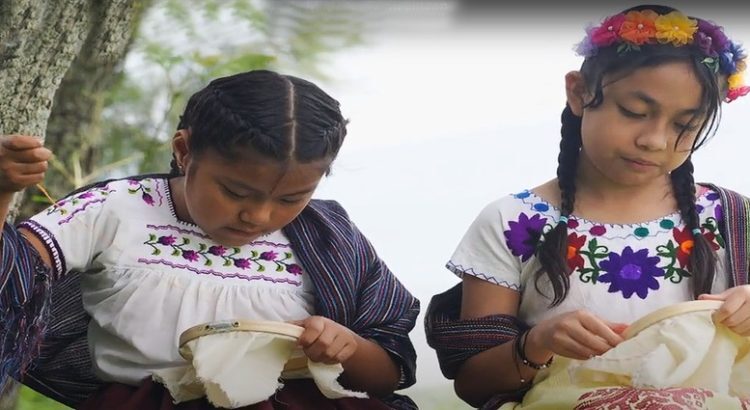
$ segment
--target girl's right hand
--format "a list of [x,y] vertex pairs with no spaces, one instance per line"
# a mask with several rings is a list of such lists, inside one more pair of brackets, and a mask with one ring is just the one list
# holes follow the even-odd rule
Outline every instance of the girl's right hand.
[[531,358],[535,356],[545,356],[544,352],[549,352],[566,357],[579,360],[584,360],[603,354],[625,340],[620,334],[628,325],[608,322],[585,310],[579,310],[573,312],[565,313],[541,322],[532,328],[527,336],[526,355]]
[[37,137],[22,135],[9,135],[0,137],[0,193],[14,193],[28,187],[42,182],[48,166],[47,162],[52,156],[52,152],[43,146],[42,142]]

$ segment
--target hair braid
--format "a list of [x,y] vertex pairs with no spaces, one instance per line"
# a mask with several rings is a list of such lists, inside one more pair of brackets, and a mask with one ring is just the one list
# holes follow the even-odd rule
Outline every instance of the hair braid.
[[[685,229],[691,231],[701,228],[698,212],[695,205],[696,195],[692,161],[689,157],[685,162],[670,174],[675,198],[682,218],[685,223]],[[692,289],[695,297],[703,293],[710,293],[715,275],[716,255],[709,241],[701,234],[693,234],[693,246],[689,257],[688,268],[692,277]]]
[[[560,151],[558,158],[557,178],[561,196],[561,216],[567,217],[573,212],[574,208],[576,187],[575,180],[581,144],[581,118],[574,114],[568,105],[561,114],[561,132]],[[567,262],[568,243],[567,224],[561,222],[544,235],[543,242],[536,252],[542,266],[536,273],[535,287],[540,293],[539,280],[546,274],[551,284],[554,293],[551,306],[557,305],[563,301],[569,290],[569,268]]]

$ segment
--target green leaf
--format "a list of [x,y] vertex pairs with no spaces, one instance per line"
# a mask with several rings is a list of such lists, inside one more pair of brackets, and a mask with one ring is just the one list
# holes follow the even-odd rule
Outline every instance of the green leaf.
[[177,249],[176,250],[175,248],[171,254],[173,256],[179,256],[181,253],[181,251]]
[[206,259],[205,266],[212,266],[212,261],[210,259]]
[[157,238],[155,234],[149,234],[149,241],[153,241],[157,239],[155,238]]
[[43,204],[51,204],[49,200],[46,196],[42,195],[34,194],[36,195],[32,195],[30,199],[34,202],[36,203]]
[[259,265],[258,270],[258,272],[263,272],[265,271],[265,267],[263,265]]
[[254,250],[252,250],[251,252],[251,256],[254,260],[255,259],[258,257],[258,252]]
[[199,245],[199,249],[201,252],[206,250],[207,248],[207,246],[205,244],[201,243]]
[[284,271],[284,266],[280,265],[277,265],[276,270],[278,272],[280,272]]
[[154,249],[152,253],[150,254],[154,255],[158,255],[162,253],[161,252],[159,249]]

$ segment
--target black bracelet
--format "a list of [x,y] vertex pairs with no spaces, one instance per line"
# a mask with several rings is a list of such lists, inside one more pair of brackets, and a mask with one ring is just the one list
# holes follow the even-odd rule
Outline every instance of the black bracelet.
[[552,356],[546,363],[540,364],[534,362],[527,358],[525,354],[525,349],[528,333],[530,332],[530,328],[524,331],[515,339],[514,344],[515,351],[521,362],[526,366],[536,370],[540,370],[548,368],[551,364],[553,360]]

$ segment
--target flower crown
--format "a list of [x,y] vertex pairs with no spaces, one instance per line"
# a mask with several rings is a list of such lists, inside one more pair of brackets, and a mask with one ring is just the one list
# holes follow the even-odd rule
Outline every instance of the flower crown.
[[743,83],[743,74],[747,67],[746,54],[740,45],[729,40],[722,27],[705,20],[688,17],[678,11],[674,11],[661,15],[652,10],[642,10],[618,14],[608,17],[598,26],[588,27],[586,38],[575,48],[578,54],[585,57],[595,56],[599,49],[616,45],[618,54],[623,55],[631,51],[639,51],[641,45],[658,44],[671,44],[677,47],[689,45],[695,45],[706,57],[701,61],[716,74],[727,75],[728,89],[725,101],[729,102],[750,93],[750,87]]

